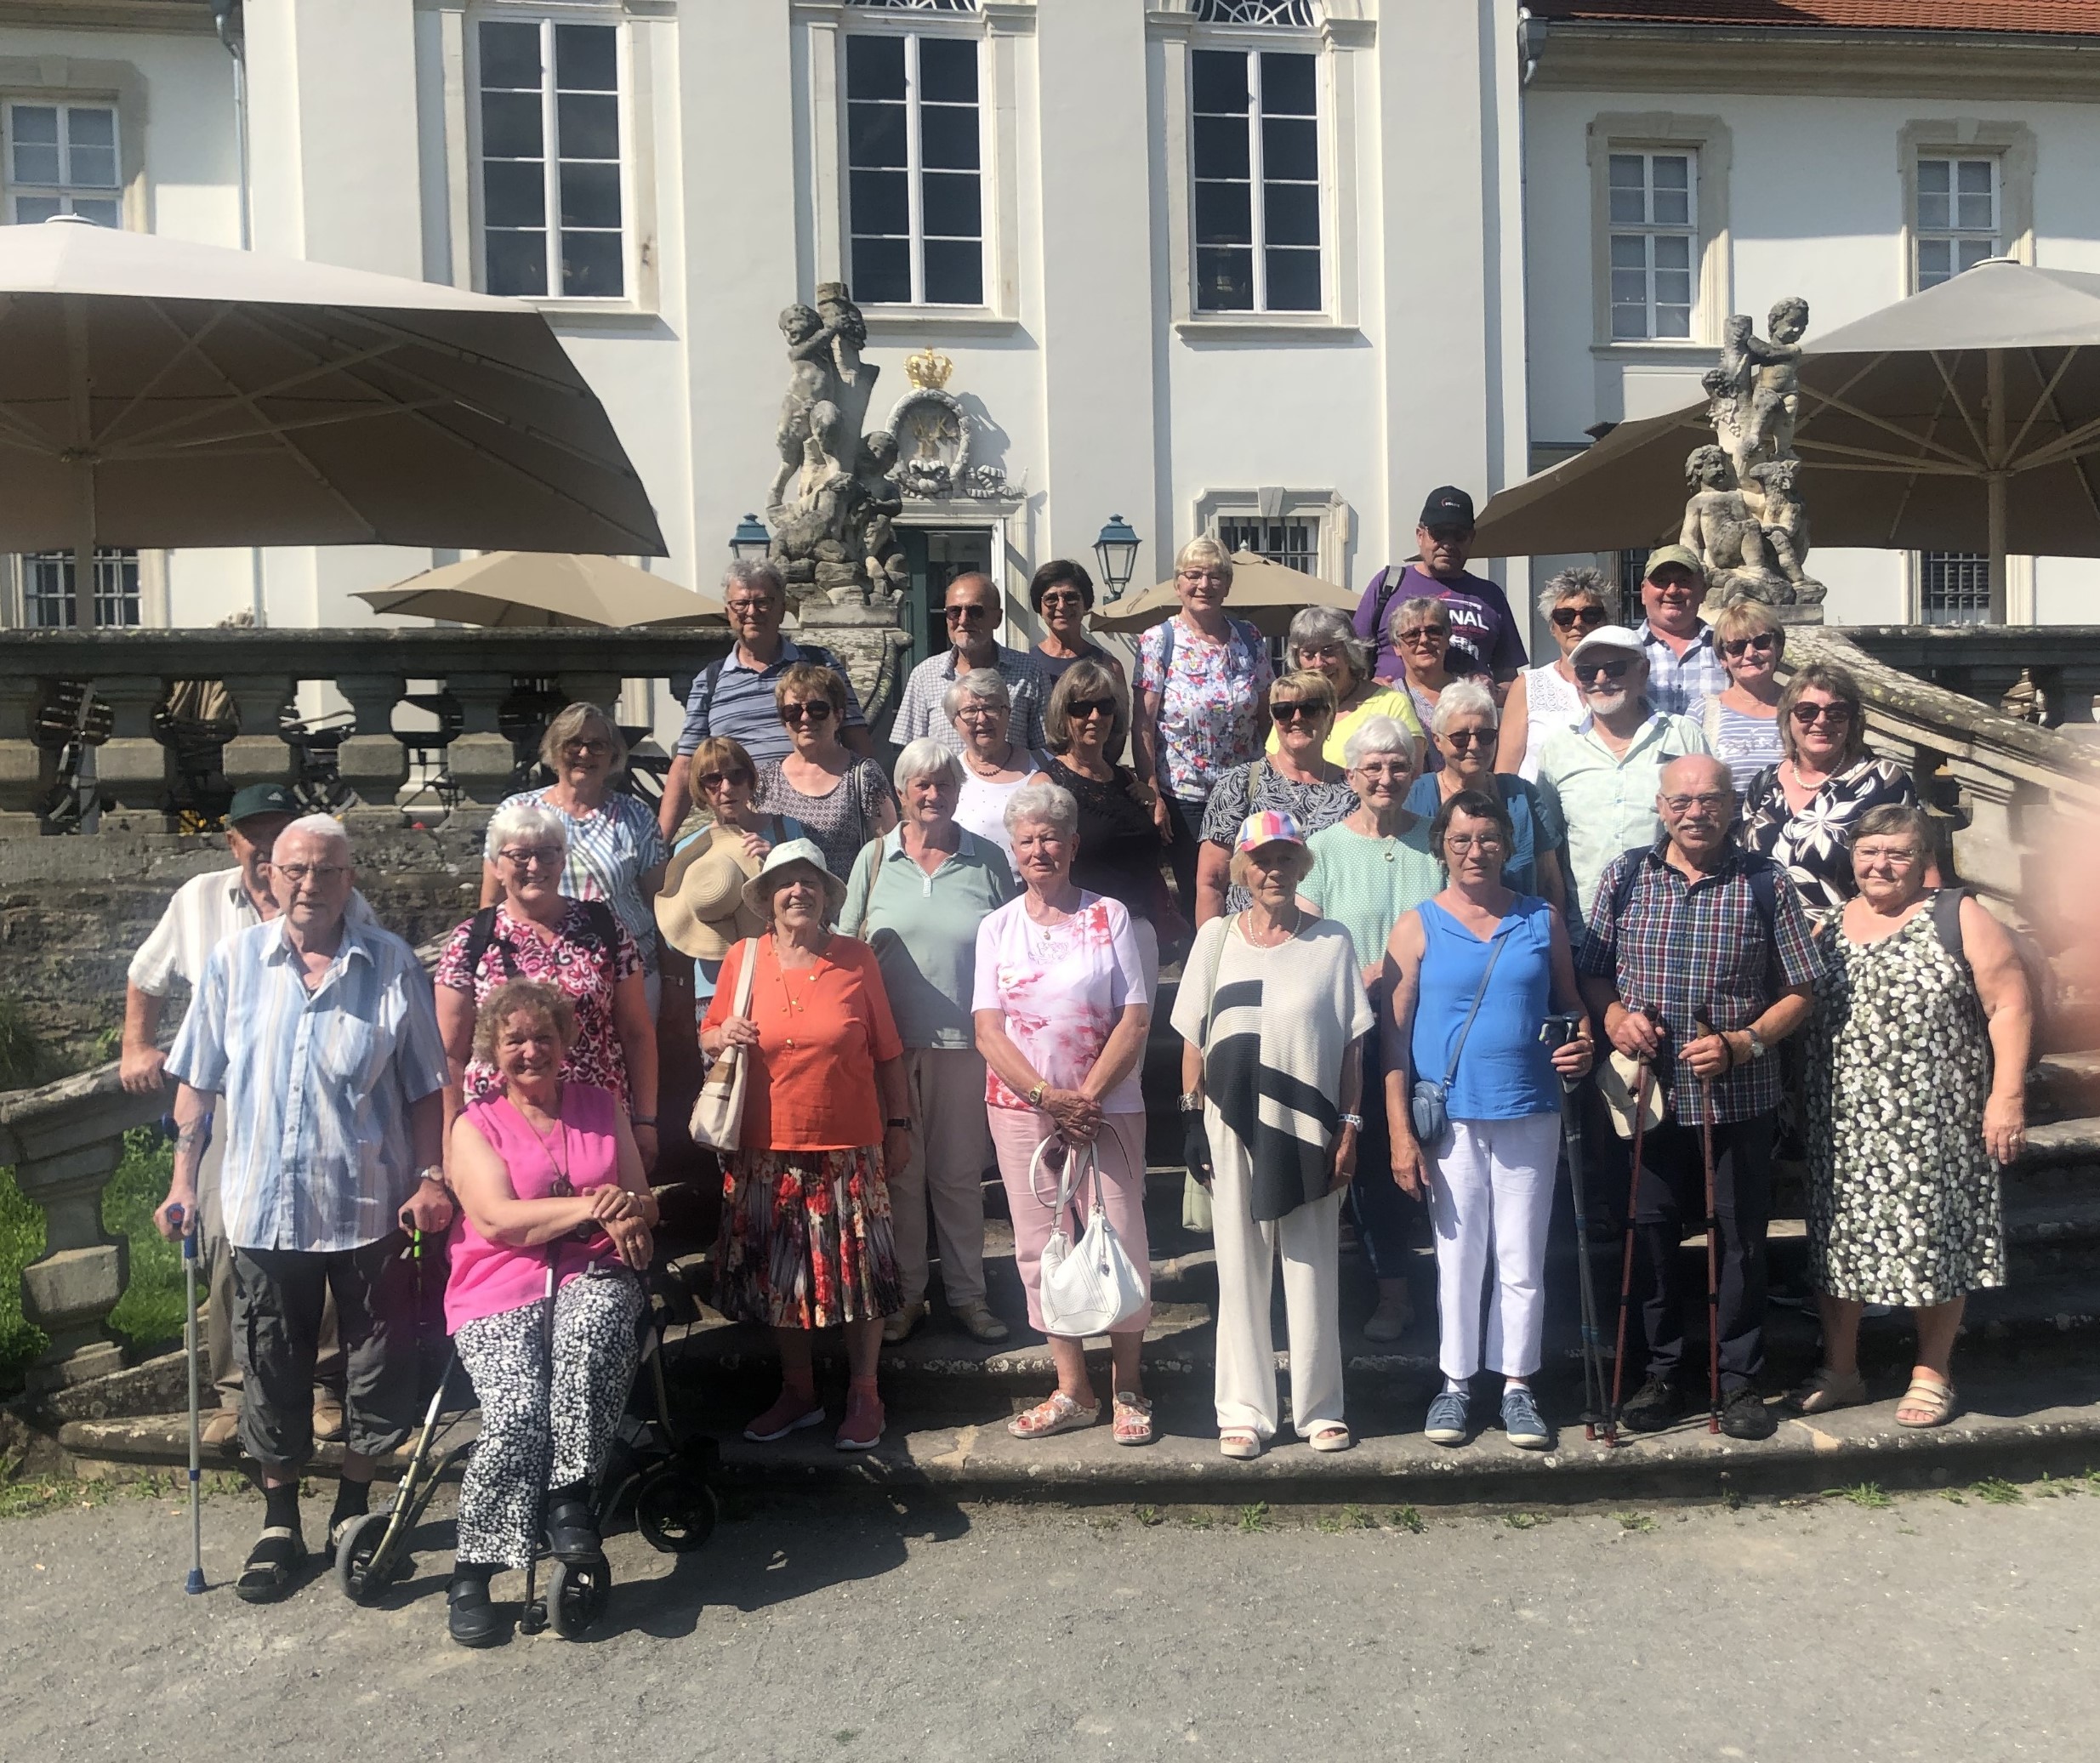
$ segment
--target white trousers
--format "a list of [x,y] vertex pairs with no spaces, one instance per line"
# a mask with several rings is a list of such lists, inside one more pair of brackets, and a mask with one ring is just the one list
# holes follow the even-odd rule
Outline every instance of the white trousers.
[[987,1119],[985,1063],[973,1049],[907,1048],[904,1057],[913,1130],[908,1159],[888,1180],[896,1259],[903,1300],[908,1305],[924,1300],[929,1282],[928,1200],[940,1253],[945,1292],[951,1309],[981,1303],[985,1300],[983,1174],[994,1158]]
[[[1441,1369],[1448,1379],[1467,1379],[1485,1367],[1508,1377],[1529,1378],[1540,1363],[1543,1322],[1543,1269],[1559,1150],[1561,1116],[1556,1112],[1505,1120],[1452,1120],[1450,1131],[1428,1159],[1437,1273]],[[1484,1353],[1483,1334],[1483,1285],[1492,1250],[1494,1281],[1486,1294]]]
[[1266,1441],[1278,1430],[1279,1407],[1271,1311],[1274,1264],[1279,1250],[1283,1265],[1294,1425],[1300,1437],[1344,1420],[1343,1360],[1338,1317],[1338,1248],[1341,1191],[1299,1207],[1281,1220],[1258,1224],[1251,1218],[1249,1171],[1245,1152],[1214,1106],[1205,1101],[1206,1123],[1214,1158],[1214,1246],[1219,1284],[1215,1402],[1218,1429],[1250,1429]]

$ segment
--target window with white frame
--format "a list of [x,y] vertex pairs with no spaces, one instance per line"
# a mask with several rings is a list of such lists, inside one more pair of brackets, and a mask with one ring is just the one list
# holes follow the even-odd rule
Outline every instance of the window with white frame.
[[1917,554],[1917,577],[1919,587],[1919,622],[1932,625],[1971,625],[1988,623],[1991,613],[1988,556],[1983,554],[1926,551]]
[[1695,267],[1699,252],[1695,191],[1696,156],[1689,153],[1614,151],[1609,156],[1608,177],[1611,338],[1617,340],[1690,339],[1697,292]]
[[1921,291],[1949,280],[1988,258],[2000,254],[2000,164],[1996,156],[1949,157],[1921,156],[1916,162],[1915,223],[1917,289]]
[[1311,26],[1314,24],[1311,0],[1196,0],[1195,12],[1198,22],[1221,25]]
[[6,107],[6,160],[9,219],[16,224],[35,224],[59,214],[77,214],[111,228],[121,226],[117,110],[113,105],[10,101]]
[[484,287],[492,293],[530,297],[618,299],[626,292],[622,173],[618,28],[612,25],[484,19],[475,31]]
[[[75,557],[71,551],[26,554],[20,558],[24,626],[30,628],[71,628],[75,622]],[[139,552],[128,549],[98,549],[94,554],[94,621],[97,626],[139,626],[142,623]]]
[[1317,572],[1321,526],[1317,518],[1292,517],[1269,519],[1248,515],[1220,515],[1216,524],[1216,537],[1229,553],[1244,550],[1268,561],[1308,574]]
[[973,38],[943,35],[857,32],[846,37],[847,220],[853,289],[860,304],[978,306],[985,300],[983,160],[978,43]]
[[1198,49],[1192,54],[1192,161],[1197,310],[1213,312],[1315,312],[1323,308],[1317,57],[1312,54],[1255,49]]

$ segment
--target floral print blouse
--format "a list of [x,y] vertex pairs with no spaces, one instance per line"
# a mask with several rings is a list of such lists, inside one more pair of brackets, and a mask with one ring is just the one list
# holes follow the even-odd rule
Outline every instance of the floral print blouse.
[[1159,695],[1159,765],[1167,793],[1184,801],[1203,801],[1223,774],[1260,756],[1265,732],[1260,708],[1274,677],[1265,642],[1253,626],[1232,619],[1226,640],[1216,643],[1191,634],[1178,615],[1146,631],[1140,639],[1135,690],[1140,699],[1147,692]]
[[[972,1010],[1001,1012],[1007,1034],[1038,1074],[1054,1089],[1077,1089],[1092,1070],[1126,1005],[1150,1004],[1151,995],[1129,912],[1117,901],[1082,891],[1077,909],[1056,925],[1039,924],[1027,916],[1026,894],[987,916],[978,927]],[[1135,1068],[1101,1100],[1104,1113],[1144,1112],[1139,1070]],[[987,1103],[991,1107],[1026,1112],[1031,1105],[987,1066]]]
[[1858,893],[1850,854],[1853,827],[1870,809],[1891,804],[1915,807],[1919,801],[1909,774],[1893,762],[1865,756],[1846,771],[1827,779],[1798,815],[1790,807],[1776,763],[1760,771],[1749,787],[1742,808],[1741,841],[1745,848],[1769,857],[1785,868],[1799,890],[1805,907],[1819,920],[1837,910]]

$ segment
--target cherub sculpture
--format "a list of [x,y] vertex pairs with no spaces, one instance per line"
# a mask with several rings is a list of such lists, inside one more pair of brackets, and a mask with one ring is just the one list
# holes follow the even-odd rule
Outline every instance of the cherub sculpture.
[[837,407],[837,383],[831,348],[838,330],[809,305],[796,302],[783,310],[777,322],[788,342],[791,367],[789,388],[783,401],[775,443],[781,460],[766,500],[769,512],[777,515],[783,507],[789,483],[804,467],[812,411],[821,401]]
[[891,474],[896,462],[897,448],[895,437],[885,430],[875,430],[862,437],[860,468],[856,475],[862,549],[869,588],[880,584],[888,594],[908,574],[894,535],[893,518],[902,510],[902,494]]
[[1758,521],[1765,548],[1790,586],[1791,600],[1802,604],[1818,604],[1826,597],[1827,589],[1805,573],[1804,563],[1810,544],[1807,510],[1795,487],[1801,462],[1790,457],[1758,463],[1750,468],[1744,489],[1744,499]]

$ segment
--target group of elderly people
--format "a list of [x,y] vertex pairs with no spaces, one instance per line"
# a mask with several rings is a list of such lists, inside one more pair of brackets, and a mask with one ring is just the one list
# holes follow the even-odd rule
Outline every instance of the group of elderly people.
[[[1810,1171],[1810,1255],[1826,1362],[1790,1401],[1806,1413],[1864,1400],[1856,1335],[1866,1305],[1915,1308],[1919,1352],[1898,1421],[1932,1426],[1955,1411],[1949,1359],[1966,1294],[2005,1278],[1996,1169],[2018,1153],[2033,1006],[2012,940],[1973,900],[1939,888],[1935,835],[1904,772],[1868,753],[1859,688],[1841,668],[1811,663],[1778,686],[1784,628],[1755,604],[1697,617],[1698,560],[1673,549],[1651,558],[1636,629],[1594,571],[1557,576],[1539,601],[1560,656],[1511,667],[1500,590],[1465,572],[1471,503],[1440,490],[1425,511],[1420,562],[1373,583],[1371,629],[1320,607],[1292,620],[1280,676],[1258,631],[1227,615],[1231,558],[1199,539],[1176,560],[1180,610],[1141,641],[1132,678],[1084,633],[1093,583],[1075,563],[1046,565],[1029,590],[1046,634],[1030,654],[994,641],[996,590],[981,576],[948,585],[951,648],[913,673],[890,776],[876,768],[853,693],[830,656],[781,635],[782,583],[766,566],[738,565],[726,587],[738,645],[693,685],[681,762],[661,822],[617,788],[626,747],[604,710],[572,704],[547,730],[549,787],[506,800],[488,822],[482,907],[449,938],[430,979],[357,899],[347,832],[326,816],[237,816],[237,869],[186,889],[134,966],[124,1081],[160,1081],[151,1032],[171,977],[196,992],[172,1054],[179,1142],[162,1229],[194,1228],[202,1186],[241,1365],[240,1442],[261,1466],[268,1520],[236,1589],[258,1601],[285,1595],[304,1556],[297,1497],[326,1310],[346,1362],[344,1469],[328,1538],[364,1512],[374,1460],[405,1438],[416,1408],[401,1232],[451,1231],[446,1317],[483,1413],[463,1496],[450,1631],[470,1646],[498,1637],[487,1580],[543,1547],[583,1561],[599,1548],[589,1493],[625,1398],[656,1225],[659,1024],[748,1067],[724,1176],[714,1299],[725,1316],[773,1331],[782,1387],[744,1436],[765,1443],[825,1424],[811,1335],[842,1327],[850,1378],[837,1448],[871,1450],[885,1434],[879,1354],[924,1322],[936,1253],[948,1317],[981,1343],[1009,1338],[985,1281],[986,1174],[998,1169],[1030,1325],[1046,1333],[1045,1271],[1097,1215],[1134,1278],[1108,1327],[1110,1436],[1127,1446],[1156,1436],[1140,1353],[1150,1315],[1142,1068],[1164,960],[1181,962],[1174,1007],[1187,1173],[1208,1191],[1219,1278],[1215,1419],[1226,1457],[1259,1456],[1281,1425],[1270,1303],[1281,1260],[1295,1429],[1314,1450],[1347,1449],[1338,1280],[1345,1213],[1378,1282],[1364,1336],[1391,1342],[1410,1326],[1416,1225],[1433,1237],[1441,1379],[1424,1429],[1440,1445],[1473,1438],[1472,1380],[1493,1370],[1509,1443],[1551,1444],[1538,1396],[1546,1237],[1568,1105],[1589,1108],[1608,1153],[1646,1110],[1644,1161],[1628,1203],[1645,1379],[1623,1417],[1636,1430],[1667,1425],[1687,1404],[1678,1243],[1696,1219],[1700,1129],[1717,1146],[1717,1342],[1727,1432],[1763,1437],[1764,1239],[1782,1090],[1798,1091]],[[1096,1424],[1103,1405],[1078,1334],[1050,1333],[1056,1385],[1009,1424],[1026,1441]]]

